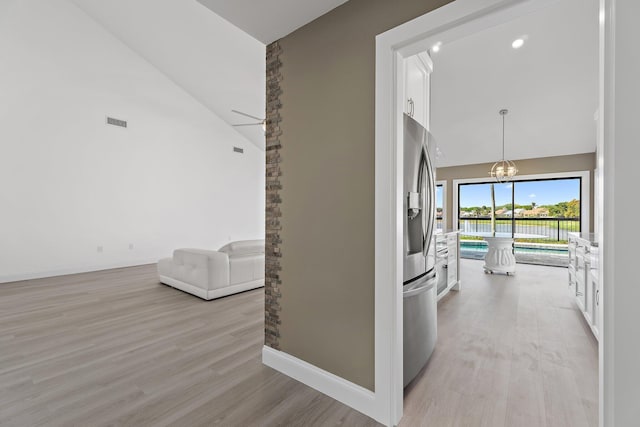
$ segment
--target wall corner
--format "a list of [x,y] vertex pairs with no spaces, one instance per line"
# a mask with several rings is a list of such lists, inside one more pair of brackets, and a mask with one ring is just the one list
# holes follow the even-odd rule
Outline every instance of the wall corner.
[[282,91],[280,84],[282,80],[280,55],[282,51],[278,41],[268,44],[266,51],[266,179],[265,268],[265,345],[280,351],[280,335],[279,331],[280,319],[280,302],[281,294],[280,290],[281,280],[280,275],[281,267],[280,263],[281,257],[280,245],[282,242],[280,232],[282,228],[280,220],[281,214],[280,206],[282,201],[280,195],[282,187],[280,180],[281,172],[280,165],[281,161],[280,150],[281,146],[280,137],[282,133],[280,126],[281,119],[280,110],[282,105],[280,98]]

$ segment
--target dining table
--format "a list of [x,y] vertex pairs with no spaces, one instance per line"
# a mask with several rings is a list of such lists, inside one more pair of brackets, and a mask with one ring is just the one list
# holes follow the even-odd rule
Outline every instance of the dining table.
[[514,239],[520,238],[539,239],[547,238],[548,236],[536,234],[524,233],[492,232],[470,232],[462,231],[460,235],[469,236],[482,237],[487,243],[487,252],[484,259],[485,263],[483,267],[485,273],[502,273],[508,275],[514,275],[516,271],[516,260],[514,254]]

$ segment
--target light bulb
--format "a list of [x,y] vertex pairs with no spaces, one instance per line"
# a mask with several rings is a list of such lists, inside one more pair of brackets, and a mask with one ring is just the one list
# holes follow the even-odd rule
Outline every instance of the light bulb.
[[522,47],[524,44],[524,39],[520,38],[518,38],[512,42],[512,46],[514,49],[518,49]]

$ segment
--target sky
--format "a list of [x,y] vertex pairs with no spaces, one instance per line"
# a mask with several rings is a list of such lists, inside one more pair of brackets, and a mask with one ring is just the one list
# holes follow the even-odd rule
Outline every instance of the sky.
[[[575,199],[580,199],[580,178],[567,179],[538,181],[530,181],[507,183],[502,184],[496,183],[495,187],[496,205],[503,205],[511,202],[511,186],[515,183],[515,203],[522,205],[529,205],[534,201],[538,206],[547,205],[553,205],[561,202],[565,202]],[[485,206],[491,206],[490,183],[486,184],[480,184],[460,185],[460,207]]]

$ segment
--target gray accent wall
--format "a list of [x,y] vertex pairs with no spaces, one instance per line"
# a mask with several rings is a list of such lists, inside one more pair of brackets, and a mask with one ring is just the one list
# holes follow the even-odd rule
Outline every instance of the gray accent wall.
[[445,4],[450,0],[351,0],[280,40],[281,88],[280,184],[280,272],[278,337],[280,350],[368,389],[374,390],[374,110],[375,88],[375,36]]

